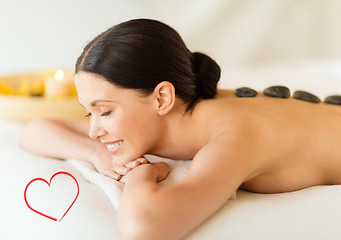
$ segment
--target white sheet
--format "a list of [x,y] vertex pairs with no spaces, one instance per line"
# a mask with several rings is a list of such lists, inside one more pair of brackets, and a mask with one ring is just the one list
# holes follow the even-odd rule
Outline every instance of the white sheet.
[[[19,127],[11,122],[1,121],[1,131],[5,133],[6,138],[1,137],[1,143],[0,153],[1,165],[0,176],[2,193],[0,208],[2,217],[0,221],[1,225],[0,239],[84,239],[119,239],[115,223],[115,211],[112,205],[112,201],[101,187],[102,185],[96,185],[96,180],[92,183],[88,182],[74,167],[75,161],[73,163],[41,157],[23,151],[14,145],[14,136]],[[207,239],[341,239],[341,186],[319,186],[291,193],[267,195],[250,193],[242,191],[238,191],[236,200],[231,201],[216,214],[188,237],[189,240]],[[57,171],[68,171],[76,177],[80,186],[80,192],[79,197],[69,212],[61,222],[54,222],[29,210],[24,201],[23,195],[26,184],[34,178],[41,177],[48,180]],[[185,174],[187,169],[179,170]],[[114,186],[110,182],[107,186]],[[65,196],[59,196],[62,200]]]
[[[97,239],[120,239],[116,228],[115,217],[116,213],[109,196],[94,182],[89,182],[77,168],[71,162],[58,160],[37,156],[19,149],[15,144],[15,137],[22,124],[0,119],[0,157],[1,165],[0,170],[1,194],[0,211],[1,215],[0,226],[0,239],[80,239],[84,240]],[[238,191],[236,200],[230,201],[212,217],[187,237],[188,240],[200,240],[213,239],[217,240],[230,239],[236,240],[257,239],[274,239],[278,240],[297,239],[308,239],[312,240],[329,239],[341,239],[341,186],[318,186],[295,192],[282,194],[256,194],[242,191]],[[66,171],[75,176],[79,183],[80,189],[79,196],[74,205],[61,222],[56,222],[41,216],[32,211],[26,206],[24,198],[24,190],[29,181],[38,177],[49,180],[52,175],[59,171]],[[252,80],[245,81],[240,85],[248,85],[252,87]],[[327,86],[332,81],[325,80],[320,85]],[[340,84],[336,86],[330,85],[332,90],[340,88]],[[55,197],[62,200],[66,197],[61,194]],[[31,192],[37,196],[42,193],[38,192]],[[258,82],[258,86],[267,84]],[[292,79],[293,84],[295,75],[291,75]],[[319,91],[315,88],[306,90]],[[183,175],[187,171],[183,169]],[[317,82],[313,86],[318,86]]]
[[[124,184],[120,182],[114,181],[110,178],[98,173],[92,165],[86,162],[80,160],[74,159],[68,159],[66,163],[69,163],[79,171],[88,181],[97,186],[103,191],[110,201],[116,211],[118,209],[124,185]],[[166,162],[170,166],[171,170],[169,174],[165,180],[159,183],[162,186],[167,186],[178,183],[186,177],[190,166],[191,162],[190,160],[181,160],[173,161],[175,160],[166,159],[151,155],[147,155],[146,158],[151,162],[158,162],[162,161]],[[231,198],[231,200],[235,199],[235,193]]]
[[[124,185],[124,184],[120,182],[114,181],[110,178],[96,172],[92,165],[83,161],[74,159],[68,159],[66,163],[70,163],[74,167],[90,182],[95,185],[99,187],[108,198],[113,206],[116,211],[119,205]],[[171,168],[171,172],[165,181],[161,182],[160,185],[169,185],[174,184],[182,180],[187,174],[191,161],[174,161],[172,160],[159,158],[155,156],[146,156],[150,162],[155,162],[164,161],[168,163]]]

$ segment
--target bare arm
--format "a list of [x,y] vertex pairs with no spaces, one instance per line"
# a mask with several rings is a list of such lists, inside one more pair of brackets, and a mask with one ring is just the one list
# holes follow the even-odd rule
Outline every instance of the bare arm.
[[[119,227],[124,239],[178,239],[182,238],[213,214],[230,198],[244,180],[250,175],[253,170],[254,165],[250,163],[250,152],[246,151],[237,151],[236,145],[231,144],[229,148],[226,141],[222,138],[221,140],[216,140],[202,149],[197,155],[193,161],[188,177],[182,182],[176,185],[162,188],[155,183],[158,177],[164,170],[149,164],[142,165],[131,171],[127,176],[127,182],[124,190],[120,207],[118,213],[118,221]],[[227,149],[232,149],[236,149],[232,153]]]
[[112,169],[113,165],[113,161],[105,146],[98,141],[93,140],[88,137],[89,126],[89,121],[86,120],[80,121],[43,119],[33,121],[25,125],[22,129],[18,137],[17,143],[22,148],[37,154],[49,157],[64,159],[72,158],[86,161],[92,163],[98,171],[110,177],[115,178],[116,173]]
[[87,128],[89,127],[89,123],[85,121],[69,121],[46,119],[41,120],[37,120],[30,122],[23,127],[18,137],[18,145],[23,148],[34,153],[45,156],[50,157],[63,159],[72,158],[77,158],[91,162],[91,154],[83,149],[93,149],[96,143],[86,136]]

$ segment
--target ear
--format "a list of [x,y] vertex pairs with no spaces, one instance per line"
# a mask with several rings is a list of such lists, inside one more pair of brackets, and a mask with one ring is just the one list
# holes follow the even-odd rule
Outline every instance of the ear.
[[164,81],[160,83],[155,87],[154,92],[156,103],[157,111],[160,116],[165,115],[172,109],[175,103],[175,89],[172,83],[171,83],[167,81]]

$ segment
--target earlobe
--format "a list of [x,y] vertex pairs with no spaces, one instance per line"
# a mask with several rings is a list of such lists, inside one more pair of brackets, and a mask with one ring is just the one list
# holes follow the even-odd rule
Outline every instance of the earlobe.
[[174,86],[170,82],[164,81],[160,83],[155,87],[154,92],[156,97],[157,105],[157,111],[160,116],[165,115],[172,109],[175,103],[175,90]]

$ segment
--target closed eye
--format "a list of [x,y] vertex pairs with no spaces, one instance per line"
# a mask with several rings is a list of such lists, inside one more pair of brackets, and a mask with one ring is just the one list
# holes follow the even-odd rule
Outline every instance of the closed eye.
[[110,115],[112,111],[107,111],[109,112],[105,112],[100,115],[102,116],[106,116]]
[[91,115],[91,113],[88,113],[84,116],[86,117],[90,117]]

